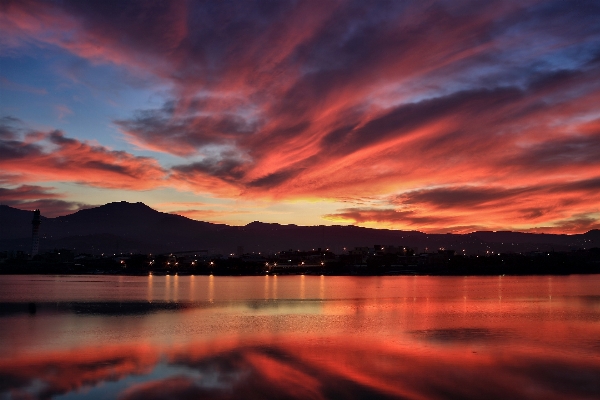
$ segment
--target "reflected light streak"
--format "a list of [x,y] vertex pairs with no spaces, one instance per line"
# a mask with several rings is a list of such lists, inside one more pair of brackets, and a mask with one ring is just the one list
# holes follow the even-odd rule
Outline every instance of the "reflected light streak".
[[264,300],[268,300],[269,298],[269,275],[265,275],[264,282]]
[[173,292],[172,299],[175,303],[176,302],[178,301],[179,293],[179,277],[177,273],[175,273],[175,275],[173,279]]
[[192,275],[189,277],[190,283],[189,289],[190,293],[190,301],[193,303],[195,300],[195,280],[196,280],[194,275]]
[[123,292],[124,286],[123,284],[124,280],[124,276],[120,275],[118,281],[118,297],[121,302],[123,299]]
[[320,276],[319,285],[319,295],[321,300],[323,300],[325,297],[325,276],[323,275]]
[[154,279],[152,274],[150,274],[147,279],[147,300],[148,302],[152,302],[153,300],[153,279]]
[[164,279],[165,279],[165,294],[164,299],[166,302],[170,302],[170,298],[171,294],[170,295],[171,288],[171,284],[170,279],[171,281],[171,277],[170,275],[166,275]]
[[215,283],[215,279],[213,275],[211,274],[208,279],[208,301],[211,303],[213,303],[214,299],[214,293],[215,287],[214,289]]

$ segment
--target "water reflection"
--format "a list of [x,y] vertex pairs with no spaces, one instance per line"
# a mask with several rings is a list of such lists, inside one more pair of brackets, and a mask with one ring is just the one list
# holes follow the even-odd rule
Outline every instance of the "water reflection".
[[170,275],[166,275],[165,280],[165,288],[164,292],[165,294],[164,301],[168,302],[169,300],[170,302],[170,293],[171,281],[171,277]]
[[269,287],[270,279],[269,275],[265,275],[264,284],[264,298],[265,300],[269,299]]
[[212,275],[210,275],[208,281],[208,299],[211,304],[214,300],[214,276]]
[[173,298],[172,296],[173,301],[177,302],[178,301],[179,289],[179,277],[177,273],[176,273],[173,279],[174,280],[173,285]]
[[599,398],[600,387],[600,277],[537,277],[441,278],[423,277],[369,278],[305,276],[215,277],[155,276],[151,277],[5,277],[0,283],[0,398],[59,398],[63,395],[84,398],[156,399],[179,398],[312,398],[316,399],[341,398]]
[[[13,398],[29,394],[37,398],[49,398],[72,392],[91,397],[113,391],[121,399],[214,398],[317,398],[447,398],[449,393],[458,398],[592,398],[600,392],[600,360],[596,358],[582,358],[544,348],[518,349],[502,356],[486,351],[465,353],[461,348],[427,348],[423,346],[353,340],[339,337],[290,337],[273,342],[269,336],[242,342],[233,338],[192,344],[186,347],[165,349],[144,345],[105,347],[91,347],[36,356],[23,356],[0,362],[0,382],[11,382],[0,389],[10,393]],[[114,383],[132,378],[132,384],[123,387]],[[482,334],[471,332],[466,336]]]
[[189,277],[190,297],[190,301],[193,302],[195,301],[195,280],[196,282],[195,275],[194,277],[193,275]]
[[429,340],[433,342],[453,344],[457,342],[468,343],[480,343],[484,344],[488,343],[497,345],[499,341],[510,338],[511,333],[509,331],[497,329],[493,330],[485,328],[448,328],[446,329],[434,329],[411,331],[417,339],[422,339]]
[[325,278],[322,274],[320,277],[319,288],[319,297],[322,301],[325,297],[325,289],[324,291]]
[[154,279],[152,274],[150,274],[147,281],[147,298],[146,298],[148,302],[151,302],[153,298],[153,279]]

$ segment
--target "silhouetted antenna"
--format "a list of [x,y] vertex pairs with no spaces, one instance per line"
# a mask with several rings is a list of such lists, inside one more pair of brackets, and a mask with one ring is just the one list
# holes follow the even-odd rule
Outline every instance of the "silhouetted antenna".
[[40,210],[36,209],[33,213],[34,213],[32,223],[32,244],[31,257],[33,257],[39,253],[39,232],[41,221],[40,214]]

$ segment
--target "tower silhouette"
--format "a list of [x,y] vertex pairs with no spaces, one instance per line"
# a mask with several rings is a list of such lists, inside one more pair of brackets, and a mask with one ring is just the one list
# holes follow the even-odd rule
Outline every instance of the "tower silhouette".
[[31,258],[38,254],[39,250],[39,231],[41,222],[40,215],[40,210],[36,209],[33,213],[32,228],[32,243]]

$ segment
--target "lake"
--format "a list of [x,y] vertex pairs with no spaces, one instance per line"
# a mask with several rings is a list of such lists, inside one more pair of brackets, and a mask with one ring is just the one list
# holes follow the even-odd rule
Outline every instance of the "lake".
[[169,399],[173,398],[264,399],[296,398],[301,399],[425,399],[468,398],[600,399],[600,275],[512,277],[450,277],[408,276],[389,277],[279,276],[222,277],[212,276],[29,276],[0,276],[0,398],[87,399]]

